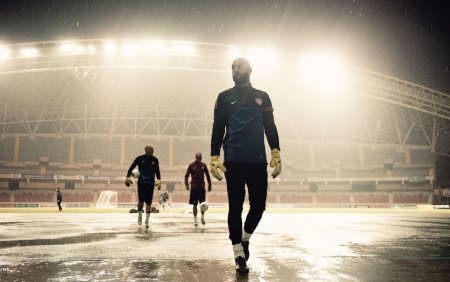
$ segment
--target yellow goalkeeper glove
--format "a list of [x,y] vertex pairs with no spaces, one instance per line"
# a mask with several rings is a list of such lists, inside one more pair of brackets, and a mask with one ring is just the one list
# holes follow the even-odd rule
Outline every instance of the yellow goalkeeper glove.
[[221,180],[224,178],[220,175],[219,170],[220,170],[225,173],[227,171],[225,167],[219,159],[219,156],[211,156],[210,169],[210,171],[214,178],[215,178],[220,181]]
[[270,167],[275,168],[271,176],[274,178],[275,178],[279,175],[280,175],[282,168],[281,164],[280,151],[277,149],[272,149],[271,151],[271,155],[272,157],[270,163]]
[[157,190],[160,190],[161,188],[161,180],[159,179],[157,179],[155,183],[155,185],[157,188]]
[[127,187],[130,187],[133,183],[130,177],[126,177],[125,184]]

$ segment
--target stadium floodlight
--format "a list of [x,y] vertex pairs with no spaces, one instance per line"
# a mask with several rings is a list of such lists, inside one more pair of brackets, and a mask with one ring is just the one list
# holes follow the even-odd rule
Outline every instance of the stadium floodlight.
[[111,41],[106,41],[103,45],[103,50],[105,55],[115,55],[117,52],[118,47],[117,47],[116,43],[115,43]]
[[39,50],[35,48],[29,47],[27,48],[21,48],[19,51],[20,58],[21,57],[29,58],[36,57],[39,55]]
[[142,53],[142,50],[139,44],[132,42],[123,42],[121,48],[122,54],[125,56],[134,56],[138,55]]
[[155,56],[167,54],[170,54],[170,49],[164,42],[158,41],[147,41],[142,43],[141,47],[144,54],[149,55]]
[[143,42],[126,42],[122,44],[122,54],[126,56],[131,56],[144,55],[155,56],[169,54],[184,52],[186,53],[187,51],[180,49],[174,50],[168,46],[163,42],[159,41],[145,41]]
[[173,55],[192,56],[193,56],[196,54],[196,50],[194,46],[192,44],[182,43],[175,43],[171,45],[171,50]]
[[302,82],[312,90],[321,94],[328,95],[334,95],[340,93],[344,85],[346,78],[346,71],[345,67],[337,56],[325,53],[321,54],[316,52],[316,54],[306,55],[301,58],[298,66],[300,73],[300,78]]
[[64,43],[60,45],[59,50],[62,54],[67,55],[77,55],[86,53],[87,50],[85,46],[79,44],[73,43]]
[[96,49],[94,45],[89,45],[87,48],[87,52],[90,54],[94,54],[96,53]]
[[247,51],[245,56],[250,62],[253,69],[259,72],[265,72],[272,71],[279,66],[279,61],[276,52],[268,48],[252,48]]
[[11,50],[8,48],[0,46],[0,61],[4,61],[10,58],[11,54]]
[[228,57],[230,60],[234,60],[235,59],[243,56],[241,50],[237,47],[231,47],[228,51]]
[[279,64],[278,58],[275,52],[269,48],[250,48],[244,51],[237,47],[232,46],[228,51],[228,59],[231,60],[241,57],[248,59],[253,69],[259,72],[265,72],[270,71],[275,69]]
[[140,55],[154,56],[165,55],[191,56],[193,56],[196,54],[196,50],[194,46],[190,44],[186,43],[174,43],[169,45],[162,41],[146,41],[142,42],[123,42],[121,50],[123,55],[128,57]]

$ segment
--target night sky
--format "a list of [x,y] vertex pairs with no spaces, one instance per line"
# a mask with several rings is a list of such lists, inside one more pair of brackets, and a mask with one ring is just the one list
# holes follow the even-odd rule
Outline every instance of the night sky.
[[325,49],[336,50],[344,56],[349,64],[390,75],[436,89],[450,94],[450,1],[412,1],[361,1],[357,0],[327,1],[228,1],[224,0],[148,1],[113,0],[85,1],[68,0],[14,1],[0,0],[0,42],[4,44],[46,40],[94,38],[152,38],[209,42],[253,46],[267,46],[279,51],[298,53]]

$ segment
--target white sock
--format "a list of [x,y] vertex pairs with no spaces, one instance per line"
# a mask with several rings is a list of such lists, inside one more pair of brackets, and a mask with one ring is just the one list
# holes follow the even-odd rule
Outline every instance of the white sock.
[[197,223],[197,216],[194,216],[194,222]]
[[201,213],[201,217],[203,220],[204,216],[204,213]]
[[146,212],[146,219],[148,220],[150,216],[150,213],[148,212]]
[[242,245],[241,243],[237,244],[233,244],[232,247],[233,245],[234,257],[235,259],[239,257],[245,257],[245,256]]
[[138,216],[141,217],[142,217],[142,211],[138,211]]
[[248,233],[244,231],[243,234],[243,239],[241,240],[245,241],[249,241],[249,240],[252,235],[251,233]]

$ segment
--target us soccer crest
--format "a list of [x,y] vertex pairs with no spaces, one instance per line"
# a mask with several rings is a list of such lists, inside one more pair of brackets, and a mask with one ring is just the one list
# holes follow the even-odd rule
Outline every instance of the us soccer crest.
[[262,105],[262,98],[255,98],[255,101],[258,105]]

